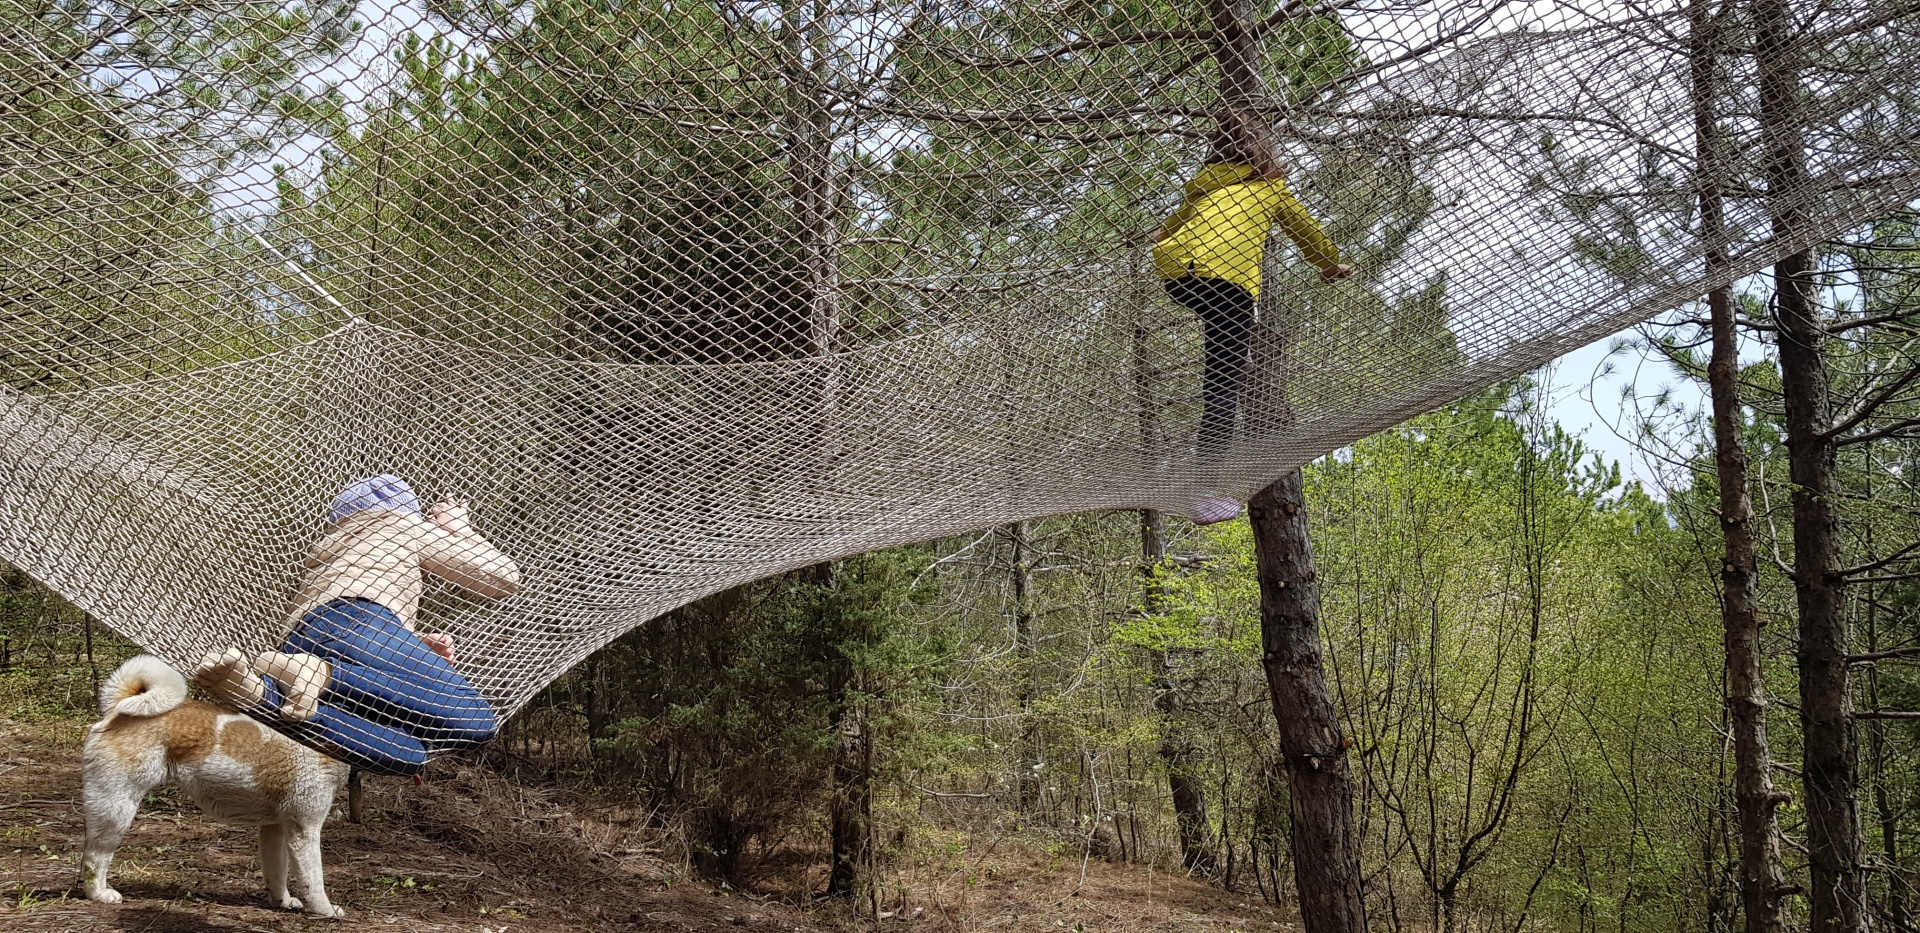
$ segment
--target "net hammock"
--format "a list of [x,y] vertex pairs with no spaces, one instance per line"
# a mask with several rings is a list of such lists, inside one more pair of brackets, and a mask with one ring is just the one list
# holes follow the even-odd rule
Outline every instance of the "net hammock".
[[[1907,4],[1839,3],[1803,13],[1809,177],[1797,190],[1766,191],[1745,7],[1715,10],[1725,46],[1705,85],[1724,140],[1725,238],[1702,237],[1688,9],[1631,4],[1116,2],[515,0],[49,0],[0,8],[0,554],[127,637],[186,669],[210,652],[279,648],[332,500],[351,481],[384,472],[473,503],[473,525],[522,571],[517,593],[490,601],[430,579],[419,623],[458,645],[454,667],[502,719],[599,646],[663,612],[734,585],[834,558],[1034,516],[1125,507],[1185,511],[1208,494],[1242,498],[1298,464],[1633,324],[1911,202],[1920,186],[1920,17]],[[1217,48],[1232,35],[1252,49],[1257,92],[1230,91],[1274,128],[1292,188],[1356,274],[1326,283],[1283,236],[1266,250],[1231,432],[1219,449],[1196,449],[1206,355],[1199,316],[1169,299],[1150,242],[1204,159],[1224,103]],[[1769,195],[1808,218],[1789,241],[1771,236]],[[1703,258],[1716,245],[1732,258],[1709,274]]]

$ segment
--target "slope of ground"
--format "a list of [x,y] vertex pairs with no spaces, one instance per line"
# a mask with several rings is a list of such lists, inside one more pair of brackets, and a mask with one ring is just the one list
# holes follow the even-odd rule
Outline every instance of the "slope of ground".
[[[695,883],[650,850],[643,818],[624,807],[524,786],[478,769],[456,766],[434,772],[422,787],[391,780],[368,782],[366,823],[330,822],[324,835],[329,894],[348,909],[347,924],[368,928],[472,933],[748,931],[947,930],[1214,931],[1292,929],[1284,913],[1195,882],[1138,867],[1047,857],[1037,853],[988,854],[970,862],[964,880],[929,880],[904,891],[904,906],[863,917],[845,905],[797,906]],[[78,895],[76,884],[85,823],[79,805],[79,751],[84,722],[30,716],[0,719],[0,928],[23,933],[101,931],[243,933],[343,928],[267,908],[255,856],[255,831],[211,822],[168,789],[151,795],[115,861],[112,882],[127,898],[120,906],[94,905]]]

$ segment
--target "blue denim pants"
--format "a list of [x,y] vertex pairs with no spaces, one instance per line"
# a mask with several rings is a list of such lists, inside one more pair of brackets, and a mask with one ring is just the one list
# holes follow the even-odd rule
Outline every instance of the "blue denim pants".
[[477,746],[493,738],[499,726],[493,709],[447,660],[432,651],[414,632],[409,631],[389,608],[365,599],[334,600],[308,612],[280,648],[281,652],[311,654],[329,662],[333,669],[315,717],[298,724],[279,719],[280,693],[272,678],[265,678],[268,692],[265,714],[277,729],[340,760],[374,773],[405,776],[421,772],[431,752]]

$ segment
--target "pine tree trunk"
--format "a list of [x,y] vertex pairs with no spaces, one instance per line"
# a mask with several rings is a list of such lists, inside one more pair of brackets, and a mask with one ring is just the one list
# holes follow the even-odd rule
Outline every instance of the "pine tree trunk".
[[[831,793],[829,803],[830,873],[825,894],[836,897],[853,895],[865,877],[871,851],[872,829],[872,778],[873,744],[864,701],[858,698],[859,672],[846,648],[847,641],[871,642],[872,632],[867,629],[834,628],[834,643],[826,647],[829,671],[826,686],[831,702],[828,726],[836,741],[831,769]],[[833,562],[825,562],[793,572],[793,581],[833,591],[838,585],[840,568]]]
[[843,374],[839,355],[838,303],[840,248],[837,226],[840,196],[832,143],[835,132],[828,62],[832,53],[831,16],[822,2],[796,4],[784,10],[788,154],[788,195],[794,223],[793,236],[802,273],[793,305],[799,320],[791,322],[795,331],[804,331],[806,354],[815,360],[811,374],[816,405],[805,442],[813,467],[825,477],[831,475],[843,453],[838,423]]
[[[818,407],[809,444],[821,469],[830,470],[841,452],[836,424],[841,386],[838,358],[838,245],[836,229],[838,190],[832,145],[834,127],[829,92],[830,17],[821,3],[803,3],[785,10],[783,26],[785,31],[789,192],[800,262],[804,271],[797,305],[801,310],[808,354],[816,359]],[[871,851],[873,745],[863,703],[852,698],[856,673],[851,660],[836,647],[835,703],[829,725],[836,738],[829,819],[831,865],[826,894],[837,897],[854,895],[862,881]],[[812,583],[832,587],[837,570],[831,562],[816,566]]]
[[[1165,767],[1181,845],[1183,867],[1189,872],[1210,873],[1215,865],[1211,842],[1211,827],[1196,761],[1198,751],[1186,737],[1188,715],[1182,689],[1170,652],[1161,649],[1157,656],[1158,670],[1155,678],[1156,708],[1161,715],[1161,740],[1157,751]],[[1148,613],[1158,612],[1164,592],[1157,575],[1166,563],[1166,541],[1163,515],[1154,509],[1140,512],[1143,559],[1143,606]]]
[[1167,771],[1169,788],[1182,850],[1182,867],[1188,871],[1203,874],[1211,873],[1216,865],[1211,843],[1211,828],[1204,791],[1198,772],[1197,761],[1198,751],[1186,736],[1187,713],[1167,653],[1160,654],[1161,668],[1158,676],[1156,706],[1162,717],[1162,734],[1158,752]]
[[834,787],[830,816],[832,855],[827,894],[834,897],[854,895],[861,880],[871,850],[872,828],[872,779],[873,748],[862,704],[848,704],[839,711],[835,731],[837,742],[832,770]]
[[1352,787],[1345,742],[1325,679],[1318,626],[1319,594],[1304,499],[1303,474],[1297,469],[1257,494],[1249,505],[1261,595],[1263,657],[1290,788],[1292,825],[1291,846],[1301,915],[1306,933],[1364,933],[1366,928],[1352,807]]
[[1022,731],[1015,779],[1018,808],[1023,815],[1030,815],[1037,811],[1040,802],[1041,770],[1043,766],[1039,733],[1032,708],[1036,696],[1035,683],[1037,675],[1037,637],[1032,590],[1029,526],[1023,521],[1009,524],[1005,529],[1010,540],[1016,640],[1021,662],[1020,683],[1017,702],[1022,720]]
[[1774,788],[1766,718],[1767,703],[1759,645],[1761,625],[1756,592],[1757,560],[1751,526],[1752,515],[1747,486],[1747,461],[1740,437],[1742,422],[1737,382],[1738,374],[1732,303],[1728,288],[1720,288],[1708,295],[1715,339],[1709,372],[1714,418],[1720,515],[1725,550],[1721,574],[1725,688],[1735,756],[1734,791],[1740,839],[1740,891],[1747,933],[1777,933],[1782,930],[1781,897],[1789,891],[1780,862],[1777,808],[1789,798]]
[[1234,108],[1254,107],[1264,102],[1265,86],[1260,71],[1264,56],[1256,29],[1262,18],[1260,5],[1249,0],[1209,0],[1210,24],[1213,30],[1213,45],[1223,105]]
[[[1895,778],[1888,766],[1899,758],[1889,747],[1887,721],[1877,720],[1866,724],[1870,781],[1873,792],[1873,804],[1880,834],[1880,858],[1886,880],[1885,901],[1878,906],[1882,925],[1891,930],[1909,930],[1912,926],[1909,910],[1909,874],[1903,859],[1900,841],[1902,814],[1893,806],[1888,783]],[[1882,650],[1878,604],[1870,584],[1864,600],[1865,648],[1869,655]],[[1866,668],[1867,701],[1871,709],[1881,708],[1880,673],[1877,665]],[[1865,536],[1866,560],[1876,559],[1872,530],[1868,528]],[[1865,493],[1870,497],[1874,494],[1870,481]]]
[[[1804,788],[1811,889],[1809,922],[1812,933],[1850,933],[1863,929],[1864,899],[1857,789],[1857,748],[1851,720],[1848,662],[1848,635],[1836,516],[1831,501],[1836,452],[1832,439],[1829,382],[1814,291],[1815,266],[1810,250],[1800,250],[1775,263],[1775,304],[1792,494],[1794,574],[1797,607]],[[1805,211],[1802,202],[1809,188],[1799,102],[1802,45],[1785,0],[1754,0],[1753,13],[1765,165],[1773,236],[1789,244],[1804,237]]]
[[1817,341],[1822,338],[1805,291],[1811,265],[1804,253],[1776,265],[1783,387],[1786,399],[1795,560],[1794,581],[1799,618],[1798,652],[1807,834],[1811,881],[1811,930],[1819,933],[1861,930],[1864,902],[1857,790],[1857,744],[1852,728],[1848,660],[1848,624],[1843,612],[1845,597],[1839,577],[1839,541],[1831,500],[1834,450],[1823,436],[1828,427],[1827,378]]
[[[1327,686],[1321,659],[1318,623],[1319,597],[1304,500],[1303,474],[1297,469],[1257,494],[1249,504],[1261,598],[1263,657],[1289,783],[1292,821],[1290,840],[1300,912],[1307,933],[1364,933],[1366,928],[1352,807],[1352,789],[1344,741]],[[1209,12],[1222,103],[1232,108],[1265,104],[1261,39],[1257,30],[1263,10],[1251,0],[1210,0]]]
[[835,220],[837,200],[832,148],[832,117],[827,58],[830,53],[829,16],[818,3],[803,3],[791,9],[783,22],[786,70],[789,195],[804,274],[797,303],[806,318],[797,325],[805,330],[809,355],[824,358],[832,356],[838,343],[836,295],[838,260]]
[[[1730,285],[1719,285],[1708,296],[1713,341],[1708,377],[1712,399],[1720,521],[1725,548],[1721,572],[1725,691],[1735,757],[1734,790],[1740,845],[1740,894],[1747,933],[1781,933],[1781,898],[1788,889],[1781,864],[1776,810],[1786,797],[1774,789],[1766,716],[1767,705],[1759,643],[1761,626],[1756,589],[1757,569],[1739,384],[1738,337]],[[1721,21],[1709,10],[1709,0],[1694,0],[1691,6],[1692,71],[1700,177],[1701,237],[1706,243],[1706,278],[1719,281],[1729,272],[1721,183],[1725,169],[1723,141],[1718,130],[1715,100]]]

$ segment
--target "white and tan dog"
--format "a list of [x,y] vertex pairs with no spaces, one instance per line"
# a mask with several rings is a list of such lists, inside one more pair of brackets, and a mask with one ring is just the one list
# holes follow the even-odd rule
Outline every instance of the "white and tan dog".
[[287,893],[289,858],[303,888],[305,911],[318,916],[339,917],[345,913],[325,895],[319,834],[350,769],[238,714],[187,698],[187,683],[180,673],[157,658],[143,654],[126,661],[102,684],[100,702],[103,719],[92,727],[84,747],[84,800],[86,835],[82,883],[87,896],[98,903],[120,903],[121,895],[106,883],[113,856],[147,792],[172,779],[212,818],[260,828],[260,859],[272,904],[282,909],[301,910],[303,901]]

